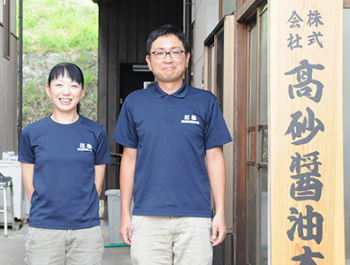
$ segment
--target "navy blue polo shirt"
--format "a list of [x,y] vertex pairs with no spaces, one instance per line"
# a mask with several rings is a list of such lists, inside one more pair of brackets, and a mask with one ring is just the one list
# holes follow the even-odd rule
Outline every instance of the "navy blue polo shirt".
[[185,84],[174,94],[169,95],[159,88],[158,82],[155,86],[131,93],[124,102],[113,137],[114,141],[124,146],[137,149],[137,155],[134,184],[134,215],[182,216],[205,217],[211,217],[210,186],[205,163],[206,150],[226,144],[232,140],[216,98],[211,92],[195,88]]

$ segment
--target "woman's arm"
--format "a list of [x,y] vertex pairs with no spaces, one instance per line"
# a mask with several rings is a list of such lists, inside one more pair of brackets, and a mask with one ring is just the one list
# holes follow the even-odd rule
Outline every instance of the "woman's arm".
[[106,164],[102,164],[100,165],[95,165],[95,185],[99,196],[100,196],[102,189],[102,187],[105,175]]
[[21,162],[22,174],[26,195],[29,201],[30,202],[31,202],[31,198],[34,191],[33,179],[34,173],[34,164],[32,164]]

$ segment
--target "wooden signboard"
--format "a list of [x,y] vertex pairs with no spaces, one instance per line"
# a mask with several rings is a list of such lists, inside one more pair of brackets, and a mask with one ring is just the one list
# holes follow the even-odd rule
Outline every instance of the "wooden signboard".
[[269,5],[269,139],[270,201],[270,265],[345,265],[343,158],[343,103],[342,92],[343,70],[342,66],[343,52],[343,0],[270,0]]

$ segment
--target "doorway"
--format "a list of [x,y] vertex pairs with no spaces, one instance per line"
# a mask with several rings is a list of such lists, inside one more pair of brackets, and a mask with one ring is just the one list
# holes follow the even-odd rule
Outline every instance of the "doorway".
[[[149,69],[147,64],[120,63],[120,100],[119,98],[120,105],[119,113],[120,113],[123,103],[128,95],[134,91],[145,88],[151,83],[155,81],[155,78],[153,74]],[[117,150],[117,156],[123,153],[123,147],[120,145],[118,145]],[[117,184],[119,189],[119,168],[117,171]],[[119,161],[120,164],[120,158]]]
[[125,63],[121,63],[120,68],[120,109],[123,103],[128,95],[132,92],[136,90],[146,88],[149,83],[154,81],[154,75],[149,69],[147,64],[139,64]]

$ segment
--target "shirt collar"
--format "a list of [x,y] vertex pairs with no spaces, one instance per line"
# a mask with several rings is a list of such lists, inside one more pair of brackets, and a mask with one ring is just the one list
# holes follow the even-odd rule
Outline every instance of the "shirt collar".
[[[184,98],[186,96],[188,88],[184,80],[183,84],[180,89],[179,89],[174,93],[169,96],[171,96],[179,98]],[[155,86],[155,94],[156,98],[160,98],[169,95],[161,89],[158,84],[158,81]]]

